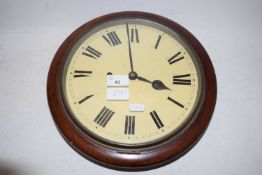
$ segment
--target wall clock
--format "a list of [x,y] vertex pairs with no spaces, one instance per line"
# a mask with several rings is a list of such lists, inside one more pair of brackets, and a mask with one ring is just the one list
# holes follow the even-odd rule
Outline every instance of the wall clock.
[[48,100],[51,112],[57,127],[63,137],[72,148],[85,157],[94,162],[107,167],[120,170],[146,170],[162,166],[179,158],[193,147],[207,128],[214,109],[216,98],[216,79],[213,67],[208,55],[197,39],[179,24],[163,17],[153,14],[142,12],[119,12],[99,17],[85,24],[72,33],[59,48],[54,58],[49,71],[47,86]]

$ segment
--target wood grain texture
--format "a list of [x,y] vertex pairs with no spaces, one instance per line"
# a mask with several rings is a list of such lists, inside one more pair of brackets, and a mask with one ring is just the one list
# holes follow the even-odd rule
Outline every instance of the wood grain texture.
[[[216,101],[216,79],[214,70],[208,54],[198,40],[189,32],[184,28],[175,22],[163,17],[145,12],[118,12],[97,18],[83,25],[71,34],[62,44],[55,55],[49,71],[47,86],[47,93],[50,110],[57,127],[60,133],[70,146],[83,156],[96,163],[113,169],[134,171],[147,170],[163,166],[177,159],[183,155],[193,147],[201,137],[205,131],[211,119],[214,109]],[[108,21],[124,18],[138,18],[151,20],[161,24],[173,30],[177,33],[194,49],[200,60],[200,64],[202,64],[204,77],[204,91],[201,104],[195,114],[194,118],[176,136],[157,144],[147,147],[131,148],[119,147],[103,143],[82,131],[70,117],[70,115],[65,108],[61,94],[61,70],[71,48],[79,38],[89,31],[95,26]]]

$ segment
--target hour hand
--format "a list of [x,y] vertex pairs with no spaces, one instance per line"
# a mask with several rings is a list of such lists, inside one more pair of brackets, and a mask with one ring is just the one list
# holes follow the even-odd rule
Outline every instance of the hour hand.
[[158,80],[154,80],[152,83],[152,87],[157,90],[172,90],[168,88],[162,81]]
[[141,81],[147,82],[152,84],[152,82],[142,77],[138,76],[137,79]]
[[163,82],[159,80],[155,80],[152,82],[149,80],[148,80],[145,78],[138,76],[137,78],[138,80],[146,82],[152,84],[152,87],[157,90],[172,90],[168,88]]

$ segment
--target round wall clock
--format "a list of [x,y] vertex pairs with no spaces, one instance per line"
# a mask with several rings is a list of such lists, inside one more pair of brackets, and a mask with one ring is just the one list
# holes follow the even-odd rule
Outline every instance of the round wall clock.
[[209,123],[215,106],[216,96],[216,79],[213,67],[208,55],[197,39],[185,29],[175,22],[160,16],[143,12],[119,12],[99,17],[85,24],[72,33],[64,42],[58,50],[51,65],[48,77],[47,92],[50,109],[57,127],[63,137],[71,147],[83,156],[94,162],[107,167],[120,170],[129,170],[133,171],[146,170],[162,166],[179,158],[193,147],[203,134]]

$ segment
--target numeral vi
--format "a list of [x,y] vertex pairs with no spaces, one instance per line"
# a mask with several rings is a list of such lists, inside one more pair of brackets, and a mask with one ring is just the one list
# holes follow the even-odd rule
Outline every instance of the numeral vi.
[[124,134],[129,135],[134,135],[135,133],[135,116],[126,116],[125,121],[125,127]]

